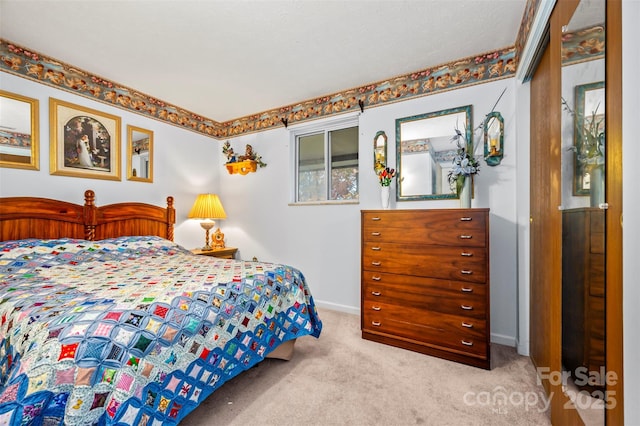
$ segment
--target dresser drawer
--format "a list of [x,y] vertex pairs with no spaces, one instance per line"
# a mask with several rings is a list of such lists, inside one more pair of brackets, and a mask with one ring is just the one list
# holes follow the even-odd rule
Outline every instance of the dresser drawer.
[[486,226],[484,213],[465,210],[446,210],[426,215],[418,215],[411,210],[407,211],[396,211],[392,213],[384,212],[364,212],[362,220],[363,241],[380,241],[400,243],[414,243],[418,242],[427,244],[482,247],[486,246]]
[[455,349],[460,351],[482,355],[486,355],[487,345],[486,323],[484,320],[470,319],[458,316],[414,309],[396,305],[379,305],[380,310],[374,310],[371,305],[365,303],[364,310],[362,314],[363,323],[362,328],[366,331],[383,333],[433,345]]
[[366,241],[362,246],[362,269],[371,271],[446,279],[483,283],[487,281],[486,263],[486,250],[482,248],[462,247],[427,246],[416,244],[375,243]]
[[402,305],[407,307],[482,319],[486,318],[486,286],[482,284],[416,277],[400,275],[384,274],[368,271],[364,271],[362,277],[362,297],[365,302]]

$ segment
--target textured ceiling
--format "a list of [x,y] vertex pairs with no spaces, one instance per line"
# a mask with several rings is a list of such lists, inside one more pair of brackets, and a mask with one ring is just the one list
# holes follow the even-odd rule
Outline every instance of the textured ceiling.
[[527,0],[354,0],[350,1],[314,0],[190,0],[68,1],[0,0],[0,37],[99,76],[220,122],[295,103],[512,45],[514,45]]

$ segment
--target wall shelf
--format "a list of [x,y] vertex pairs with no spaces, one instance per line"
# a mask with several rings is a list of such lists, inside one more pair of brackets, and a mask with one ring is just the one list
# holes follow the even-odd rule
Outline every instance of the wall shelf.
[[256,172],[258,163],[253,160],[245,160],[245,161],[226,163],[225,165],[230,175],[231,174],[238,174],[245,175],[251,172]]

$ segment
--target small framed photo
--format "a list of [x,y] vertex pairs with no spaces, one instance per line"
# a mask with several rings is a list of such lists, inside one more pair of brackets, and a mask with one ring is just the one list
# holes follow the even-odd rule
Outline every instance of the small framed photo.
[[50,174],[76,177],[113,180],[121,180],[121,146],[120,142],[121,128],[121,121],[119,117],[109,114],[56,99],[50,97]]

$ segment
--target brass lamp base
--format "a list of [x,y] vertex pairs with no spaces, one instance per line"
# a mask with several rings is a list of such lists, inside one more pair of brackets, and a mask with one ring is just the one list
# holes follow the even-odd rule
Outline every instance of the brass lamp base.
[[202,248],[203,251],[209,251],[213,249],[210,245],[209,243],[210,239],[210,229],[214,228],[215,222],[213,221],[202,221],[204,222],[200,222],[201,227],[206,230],[205,239],[205,244]]

